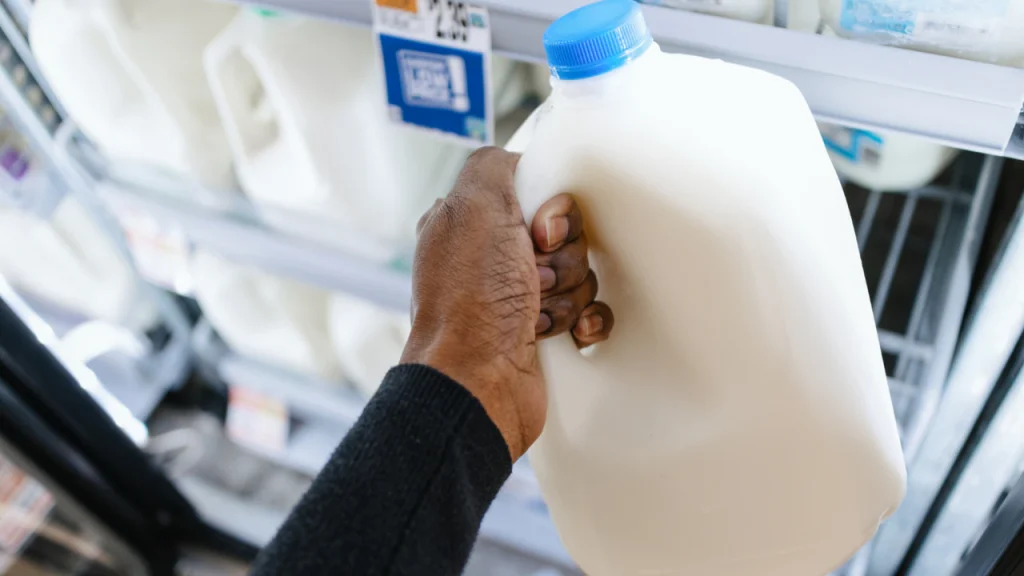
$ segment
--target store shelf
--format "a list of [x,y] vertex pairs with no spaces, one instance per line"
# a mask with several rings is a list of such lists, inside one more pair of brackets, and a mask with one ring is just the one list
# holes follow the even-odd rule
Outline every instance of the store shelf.
[[[1006,480],[1007,466],[1017,466],[1012,457],[1018,455],[1024,441],[1020,433],[1005,430],[1016,430],[1020,422],[1008,420],[1003,433],[986,434],[986,447],[979,448],[959,481],[963,484],[948,502],[953,506],[947,515],[936,502],[988,399],[996,387],[1024,329],[1024,210],[1019,209],[999,255],[979,294],[958,349],[957,355],[941,398],[937,398],[930,426],[913,460],[908,462],[908,492],[900,508],[883,526],[875,540],[870,574],[893,574],[914,546],[916,537],[934,512],[941,514],[937,519],[947,530],[945,534],[926,539],[914,564],[924,567],[946,565],[956,561],[971,543],[978,527],[990,513]],[[1019,391],[1008,396],[1006,420],[1020,414]],[[913,574],[939,574],[944,572],[918,572]]]
[[[655,38],[664,50],[715,58],[759,68],[789,79],[801,89],[815,115],[826,121],[865,128],[894,130],[927,138],[958,148],[1024,159],[1024,134],[1014,135],[1024,104],[1024,70],[999,66],[747,23],[655,6],[643,6],[645,16]],[[588,0],[477,0],[490,9],[494,52],[521,60],[543,62],[542,34],[551,21],[572,9],[586,4]],[[244,3],[364,25],[370,25],[370,3],[364,0],[245,0]]]

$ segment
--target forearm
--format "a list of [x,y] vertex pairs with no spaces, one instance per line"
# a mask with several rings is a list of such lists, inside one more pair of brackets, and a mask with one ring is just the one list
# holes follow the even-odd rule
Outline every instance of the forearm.
[[432,369],[421,366],[401,366],[392,370],[357,422],[278,533],[256,561],[253,574],[358,574],[362,575],[461,574],[483,516],[511,469],[508,447],[478,401],[461,386]]

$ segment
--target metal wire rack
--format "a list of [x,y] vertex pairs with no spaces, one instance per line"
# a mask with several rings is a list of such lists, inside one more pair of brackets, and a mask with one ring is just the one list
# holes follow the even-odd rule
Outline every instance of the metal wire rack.
[[848,183],[844,187],[854,222],[878,330],[894,408],[899,423],[906,457],[911,460],[940,396],[955,347],[966,304],[982,230],[986,222],[1002,162],[999,158],[965,154],[934,185],[904,192],[885,192],[864,189]]
[[[854,223],[879,336],[895,414],[898,421],[906,461],[912,461],[942,395],[962,323],[980,243],[1003,162],[1001,158],[965,154],[931,186],[902,192],[867,190],[846,182],[844,188]],[[861,576],[867,573],[871,549],[870,543],[833,576]]]

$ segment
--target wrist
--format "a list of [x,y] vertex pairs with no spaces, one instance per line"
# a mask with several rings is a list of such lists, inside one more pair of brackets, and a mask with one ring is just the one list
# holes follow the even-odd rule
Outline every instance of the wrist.
[[442,338],[430,343],[418,342],[411,337],[401,359],[401,364],[421,364],[437,370],[457,383],[468,391],[478,400],[504,440],[512,461],[516,461],[528,447],[518,415],[517,405],[511,393],[516,377],[514,370],[509,370],[507,362],[499,358],[487,360],[473,358],[459,351],[459,346],[446,345]]

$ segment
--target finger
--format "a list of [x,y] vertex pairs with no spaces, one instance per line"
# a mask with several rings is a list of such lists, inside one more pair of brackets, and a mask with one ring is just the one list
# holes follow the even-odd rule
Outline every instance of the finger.
[[564,245],[554,252],[537,254],[536,258],[541,285],[542,297],[565,292],[570,290],[581,284],[586,278],[589,272],[588,247],[586,235],[582,233],[576,240]]
[[566,243],[571,243],[579,237],[583,229],[583,223],[582,214],[576,201],[572,195],[564,193],[552,198],[543,204],[534,217],[531,227],[533,239],[537,251],[544,253],[555,251]]
[[514,174],[521,154],[513,153],[497,147],[489,146],[477,149],[468,158],[462,169],[450,196],[470,198],[481,196],[489,196],[499,199],[509,208],[519,206],[514,187]]
[[[570,330],[575,327],[582,313],[595,299],[598,289],[598,282],[594,272],[590,270],[584,281],[574,289],[568,292],[541,299],[541,320],[537,323],[538,335],[543,338],[554,336]],[[545,322],[548,328],[544,331],[539,330]],[[549,322],[544,321],[545,314]]]
[[608,339],[610,333],[614,326],[614,315],[610,307],[603,302],[594,302],[584,309],[578,321],[572,330],[572,334],[578,348],[582,349]]
[[417,238],[421,234],[422,230],[433,217],[439,206],[443,203],[443,199],[437,199],[433,204],[419,219],[416,228],[416,232]]

